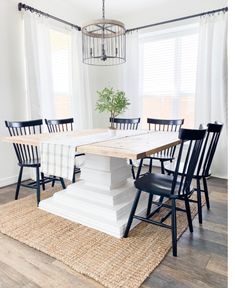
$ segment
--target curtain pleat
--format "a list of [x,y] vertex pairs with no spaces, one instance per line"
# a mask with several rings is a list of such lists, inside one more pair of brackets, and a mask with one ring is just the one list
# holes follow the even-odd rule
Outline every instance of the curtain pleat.
[[218,121],[223,123],[224,125],[215,156],[212,165],[212,175],[224,178],[227,178],[227,96],[227,13],[220,13],[220,14],[204,16],[200,19],[199,40],[198,60],[197,71],[195,113],[195,124],[197,128],[200,123],[205,124],[209,122],[213,122]]

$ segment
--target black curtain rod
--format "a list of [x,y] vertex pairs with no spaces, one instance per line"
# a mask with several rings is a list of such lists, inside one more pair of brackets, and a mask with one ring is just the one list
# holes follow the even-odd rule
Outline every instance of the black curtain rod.
[[[202,16],[219,12],[226,12],[228,11],[228,7],[224,7],[224,8],[213,10],[201,13],[183,17],[173,19],[165,21],[138,27],[130,29],[127,29],[126,32],[127,33],[138,30],[148,28],[155,26],[166,24],[170,23],[184,20],[188,19]],[[32,13],[36,13],[50,18],[60,22],[71,26],[79,31],[81,31],[81,27],[54,16],[39,10],[27,5],[22,3],[18,3],[18,10],[20,11],[23,9],[27,11],[28,10]]]
[[224,8],[219,9],[205,12],[188,16],[183,17],[174,19],[161,22],[147,25],[134,28],[126,30],[126,33],[142,29],[149,28],[155,26],[166,24],[179,21],[186,20],[186,19],[198,17],[203,16],[209,14],[213,14],[219,12],[226,12],[228,11],[228,7],[224,7]]
[[28,10],[32,13],[36,13],[47,17],[57,21],[68,25],[78,30],[79,32],[81,29],[82,28],[77,25],[71,23],[59,18],[49,14],[36,9],[32,7],[22,3],[18,3],[18,10],[21,11],[23,9],[27,11]]

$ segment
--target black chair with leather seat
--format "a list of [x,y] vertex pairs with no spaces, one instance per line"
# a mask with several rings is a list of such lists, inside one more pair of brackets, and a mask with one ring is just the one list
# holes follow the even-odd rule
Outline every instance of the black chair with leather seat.
[[[17,200],[19,195],[20,187],[22,186],[24,187],[36,189],[37,205],[39,204],[40,200],[40,184],[45,191],[45,184],[55,180],[50,177],[45,177],[43,173],[40,173],[40,157],[38,149],[36,146],[15,143],[13,145],[15,150],[18,161],[18,165],[20,166],[20,170],[16,189],[15,200]],[[43,122],[40,118],[39,120],[23,121],[5,121],[5,124],[8,129],[10,136],[30,135],[31,134],[42,133],[42,124]],[[30,181],[28,184],[22,183],[23,168],[25,167],[36,168],[36,181]],[[63,179],[59,178],[60,179],[55,179],[60,181],[64,190],[66,188]]]
[[[68,118],[64,119],[49,119],[51,120],[45,119],[45,122],[49,133],[53,133],[64,132],[73,131],[73,127],[74,119],[72,118]],[[74,183],[75,181],[75,175],[81,172],[80,168],[75,166],[74,164],[74,169],[72,182]],[[85,155],[84,153],[76,153],[75,157],[77,157]],[[54,186],[54,183],[53,184]]]
[[[140,118],[113,118],[115,119],[110,118],[110,124],[113,120],[114,126],[116,129],[125,130],[137,130],[140,122]],[[130,158],[129,162],[131,166],[131,170],[133,179],[135,179],[135,174],[133,161]]]
[[[139,178],[135,181],[135,187],[137,188],[137,192],[130,214],[124,235],[124,237],[127,237],[133,220],[134,218],[152,224],[167,228],[172,230],[172,236],[173,256],[177,256],[177,232],[176,211],[186,211],[190,233],[193,232],[191,213],[190,209],[189,198],[192,192],[191,188],[191,184],[195,169],[197,165],[203,141],[206,131],[205,129],[201,130],[185,129],[181,128],[179,132],[179,138],[181,141],[178,155],[176,163],[176,168],[173,175],[148,173]],[[146,217],[135,215],[136,209],[142,192],[150,194],[148,206],[153,204],[157,206],[151,213],[147,213]],[[159,211],[164,207],[170,210],[159,222],[152,218]],[[181,162],[182,153],[184,148],[187,150],[183,169],[184,173],[182,174],[179,173],[179,166]],[[153,196],[167,197],[169,201],[163,203],[161,202],[153,201]],[[176,200],[182,200],[185,204],[185,209],[176,207]],[[171,225],[165,224],[165,220],[171,215]],[[188,142],[187,146],[184,144]]]
[[[207,179],[210,175],[210,170],[211,166],[216,150],[217,146],[221,133],[223,125],[222,123],[207,123],[207,133],[203,145],[198,166],[194,173],[193,177],[196,181],[196,187],[194,190],[197,194],[197,200],[189,200],[197,203],[198,207],[198,215],[199,223],[202,224],[202,205],[201,194],[204,193],[207,207],[207,209],[210,209],[209,194],[208,192]],[[165,169],[169,175],[174,173],[175,163],[166,166]],[[183,162],[182,162],[178,171],[182,173]],[[203,189],[201,189],[201,180],[203,184]]]
[[[180,129],[184,122],[184,119],[163,119],[147,118],[147,122],[149,127],[149,130],[157,131],[162,132],[160,131],[171,132],[176,132]],[[141,171],[144,159],[149,159],[149,168],[148,173],[152,173],[152,166],[153,160],[159,160],[161,165],[161,173],[164,174],[164,163],[167,161],[171,161],[174,159],[175,151],[176,147],[175,146],[168,149],[166,149],[154,155],[141,159],[139,167],[137,173],[137,178],[141,175]]]

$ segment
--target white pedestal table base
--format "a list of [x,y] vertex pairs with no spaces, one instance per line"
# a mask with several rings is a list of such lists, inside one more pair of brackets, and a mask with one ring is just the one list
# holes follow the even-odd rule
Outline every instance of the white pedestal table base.
[[[50,198],[40,201],[39,208],[51,213],[81,224],[98,230],[119,238],[123,236],[126,225],[136,192],[133,181],[130,177],[130,166],[127,165],[127,160],[119,158],[86,154],[85,159],[84,167],[82,167],[81,178],[78,182],[70,185],[64,190],[57,192]],[[147,193],[142,193],[136,214],[143,215],[146,213],[147,203]],[[132,229],[136,224],[140,221],[133,221]]]

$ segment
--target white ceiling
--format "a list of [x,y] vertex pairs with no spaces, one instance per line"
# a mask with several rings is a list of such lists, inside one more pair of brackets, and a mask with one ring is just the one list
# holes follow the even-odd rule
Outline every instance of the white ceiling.
[[[127,28],[134,27],[156,22],[189,15],[216,9],[221,8],[227,5],[227,0],[105,0],[105,16],[106,18],[119,20],[125,23]],[[72,6],[80,12],[81,12],[87,22],[92,20],[102,18],[102,0],[66,0],[66,4]],[[65,0],[57,0],[58,2]],[[80,23],[81,25],[85,23]]]
[[[222,5],[227,3],[227,0],[196,0],[198,1],[192,0],[105,0],[106,19],[110,17],[108,16],[116,15],[129,14],[137,11],[140,12],[151,11],[151,9],[155,9],[164,6],[168,6],[172,5],[177,4],[178,8],[183,10],[185,6],[192,4],[198,3],[199,7],[203,3],[209,4],[209,5],[213,6],[213,4]],[[100,18],[102,14],[102,0],[66,0],[66,2],[69,2],[75,6],[81,7],[97,18]]]
[[[144,8],[145,10],[152,9],[153,9],[159,6],[158,5],[162,4],[167,1],[165,0],[105,0],[105,6],[106,18],[114,17],[115,16],[125,14],[129,14],[135,12],[140,11]],[[83,8],[87,13],[88,11],[91,16],[92,19],[97,18],[97,19],[102,17],[102,0],[66,0],[66,2],[69,2],[75,6],[76,5]]]

